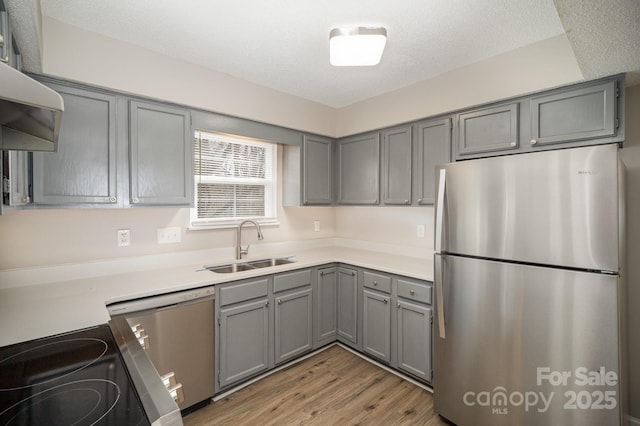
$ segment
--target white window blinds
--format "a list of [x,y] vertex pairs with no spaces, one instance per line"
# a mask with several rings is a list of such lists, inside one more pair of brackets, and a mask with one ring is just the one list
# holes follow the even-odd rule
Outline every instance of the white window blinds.
[[195,207],[192,211],[192,226],[208,226],[227,223],[248,218],[257,219],[275,219],[275,200],[276,148],[275,144],[237,138],[225,135],[197,131],[194,135],[194,146]]

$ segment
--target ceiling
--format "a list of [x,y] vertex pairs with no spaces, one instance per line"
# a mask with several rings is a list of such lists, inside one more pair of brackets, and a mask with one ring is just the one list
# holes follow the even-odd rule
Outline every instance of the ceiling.
[[[224,1],[202,0],[40,0],[42,16],[51,18],[245,80],[332,107],[339,108],[434,77],[506,52],[566,33],[586,80],[629,70],[640,82],[640,0],[403,0],[394,2],[387,0],[271,0],[267,1],[245,0]],[[328,37],[331,28],[343,26],[383,26],[387,28],[388,39],[381,63],[373,67],[333,67],[329,64]]]

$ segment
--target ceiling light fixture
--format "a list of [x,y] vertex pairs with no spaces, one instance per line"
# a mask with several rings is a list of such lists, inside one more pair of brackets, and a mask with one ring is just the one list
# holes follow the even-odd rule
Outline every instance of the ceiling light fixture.
[[355,28],[335,28],[330,31],[330,63],[334,66],[372,66],[379,63],[386,43],[387,30],[382,27],[357,27]]

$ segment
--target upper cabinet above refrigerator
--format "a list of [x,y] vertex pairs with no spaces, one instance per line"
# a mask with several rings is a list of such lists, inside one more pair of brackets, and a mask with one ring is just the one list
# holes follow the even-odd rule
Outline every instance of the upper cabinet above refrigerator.
[[484,106],[460,112],[456,117],[454,144],[454,156],[456,161],[482,157],[615,142],[621,143],[624,139],[624,89],[624,77],[620,75],[552,90],[491,105]]

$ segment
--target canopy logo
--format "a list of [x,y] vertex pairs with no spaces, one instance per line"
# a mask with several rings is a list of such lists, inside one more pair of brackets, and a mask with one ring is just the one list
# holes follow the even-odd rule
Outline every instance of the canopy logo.
[[501,415],[508,414],[509,406],[519,407],[524,405],[524,410],[528,412],[530,409],[534,408],[539,412],[547,412],[554,395],[554,391],[546,395],[542,392],[529,391],[527,392],[515,392],[507,393],[506,387],[498,386],[491,391],[473,392],[466,392],[463,396],[463,402],[468,406],[474,406],[491,407],[492,413]]

